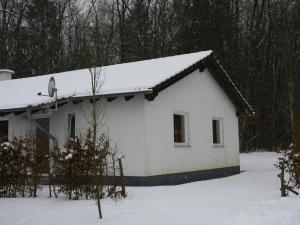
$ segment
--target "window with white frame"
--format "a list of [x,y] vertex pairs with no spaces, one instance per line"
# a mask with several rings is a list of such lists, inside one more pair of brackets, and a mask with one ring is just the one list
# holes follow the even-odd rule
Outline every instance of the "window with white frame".
[[70,113],[72,114],[68,114],[68,137],[71,138],[75,138],[75,113]]
[[222,146],[224,144],[223,141],[223,120],[220,118],[213,118],[212,122],[213,144],[216,146]]
[[175,113],[173,116],[173,121],[174,127],[173,125],[174,131],[174,143],[177,144],[188,144],[188,118],[187,113]]

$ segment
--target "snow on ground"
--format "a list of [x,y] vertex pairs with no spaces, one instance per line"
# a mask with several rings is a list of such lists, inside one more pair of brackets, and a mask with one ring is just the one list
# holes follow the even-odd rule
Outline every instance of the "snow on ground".
[[123,224],[134,225],[215,225],[287,225],[300,224],[300,197],[280,198],[279,183],[276,176],[277,172],[273,165],[277,154],[262,152],[260,153],[241,154],[241,168],[244,172],[238,175],[220,179],[209,180],[174,186],[148,187],[128,187],[129,198],[118,202],[108,199],[102,200],[104,219],[100,221],[97,218],[97,212],[95,202],[91,200],[70,201],[63,198],[55,199],[49,199],[46,192],[41,193],[39,198],[0,199],[0,225],[88,225],[104,224],[109,225],[119,225]]

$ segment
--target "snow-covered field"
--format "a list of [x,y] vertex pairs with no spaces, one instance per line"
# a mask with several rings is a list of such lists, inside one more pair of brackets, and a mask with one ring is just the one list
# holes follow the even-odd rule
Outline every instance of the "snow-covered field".
[[300,197],[280,198],[279,183],[276,176],[277,172],[273,166],[277,156],[273,153],[260,152],[262,153],[241,154],[241,168],[244,172],[238,175],[225,178],[173,186],[151,187],[128,187],[129,198],[116,202],[109,199],[102,200],[104,219],[100,221],[97,218],[97,212],[94,200],[69,201],[63,198],[55,199],[48,199],[46,193],[41,193],[39,198],[0,199],[0,225],[94,225],[98,224],[113,225],[127,224],[132,225],[212,225],[287,225],[300,224]]

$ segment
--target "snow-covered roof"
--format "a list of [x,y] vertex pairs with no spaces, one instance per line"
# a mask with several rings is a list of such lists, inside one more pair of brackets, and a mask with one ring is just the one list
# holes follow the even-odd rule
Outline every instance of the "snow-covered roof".
[[[119,64],[101,67],[100,71],[104,81],[98,94],[101,95],[108,95],[132,93],[140,93],[151,92],[154,87],[167,80],[205,58],[213,53],[211,51],[204,51],[200,52],[148,60],[129,63]],[[0,81],[0,110],[19,109],[50,103],[55,99],[45,96],[38,96],[37,93],[48,94],[48,82],[51,77],[55,77],[56,87],[58,90],[58,99],[83,97],[91,95],[91,77],[89,69],[78,70],[26,78]]]

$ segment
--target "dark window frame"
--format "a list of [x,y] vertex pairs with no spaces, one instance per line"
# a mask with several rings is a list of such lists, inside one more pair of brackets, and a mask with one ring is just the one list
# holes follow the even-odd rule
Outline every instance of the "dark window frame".
[[224,134],[223,119],[221,118],[213,118],[212,121],[212,135],[213,145],[216,146],[224,146]]
[[0,142],[7,141],[8,141],[9,129],[9,120],[0,120]]
[[67,133],[68,138],[75,138],[76,134],[76,120],[75,113],[69,113],[67,117],[68,121],[68,131],[67,129],[68,135]]
[[174,112],[173,115],[173,141],[175,146],[189,146],[189,140],[188,121],[188,113],[180,112]]

